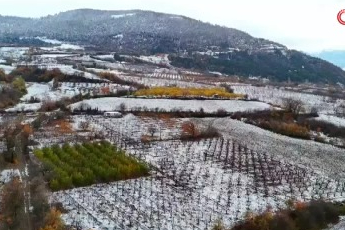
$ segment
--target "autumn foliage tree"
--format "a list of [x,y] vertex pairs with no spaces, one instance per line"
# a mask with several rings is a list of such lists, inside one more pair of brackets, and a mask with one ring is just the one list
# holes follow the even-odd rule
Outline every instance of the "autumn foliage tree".
[[194,138],[198,137],[199,133],[199,131],[195,123],[194,123],[190,121],[186,122],[184,122],[181,127],[182,129],[182,137],[185,138]]
[[69,134],[73,132],[72,130],[72,126],[71,125],[68,121],[64,120],[59,120],[57,123],[57,125],[59,129],[58,129],[60,133],[65,134]]
[[102,86],[101,91],[103,95],[107,95],[110,94],[110,88],[108,87],[103,87]]
[[21,137],[22,153],[26,154],[27,153],[28,153],[29,138],[32,133],[33,135],[33,130],[31,126],[28,124],[24,124],[22,128]]
[[61,212],[54,208],[53,207],[47,215],[46,214],[45,221],[45,226],[39,230],[64,230],[65,228],[64,223],[61,218]]
[[208,122],[204,124],[197,125],[193,122],[191,121],[187,121],[182,124],[181,127],[182,130],[181,139],[194,139],[209,138],[213,138],[220,137],[221,135],[217,129],[213,126],[211,122],[210,123]]

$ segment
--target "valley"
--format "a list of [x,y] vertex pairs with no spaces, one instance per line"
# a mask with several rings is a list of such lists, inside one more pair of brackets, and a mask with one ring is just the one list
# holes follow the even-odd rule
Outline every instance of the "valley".
[[[43,228],[45,217],[51,208],[58,211],[65,226],[72,230],[135,229],[213,229],[219,221],[229,230],[247,220],[249,216],[269,212],[273,213],[290,208],[289,203],[296,209],[320,199],[343,208],[345,199],[345,107],[344,72],[331,64],[300,54],[274,42],[253,38],[249,35],[230,29],[218,34],[217,42],[235,32],[236,39],[225,47],[230,50],[224,54],[220,44],[213,45],[214,52],[206,44],[212,36],[212,31],[193,45],[186,34],[180,38],[180,49],[186,49],[186,53],[176,50],[176,39],[171,43],[175,46],[152,51],[149,43],[133,43],[135,25],[130,24],[133,16],[151,22],[158,16],[154,13],[132,11],[119,13],[109,12],[103,14],[96,12],[103,20],[127,20],[132,29],[123,34],[111,27],[112,38],[119,41],[125,36],[133,36],[126,41],[108,42],[104,30],[98,41],[92,35],[103,27],[98,27],[83,40],[77,30],[69,29],[64,40],[58,33],[48,37],[37,35],[35,30],[27,30],[21,40],[24,44],[12,43],[11,38],[0,36],[0,135],[0,189],[3,193],[1,210],[0,227],[34,230]],[[166,25],[175,25],[170,21],[187,20],[190,27],[179,21],[180,30],[199,25],[193,20],[163,15]],[[50,31],[52,21],[35,21],[38,30]],[[81,17],[78,10],[64,13],[66,20]],[[17,198],[5,196],[8,190],[17,191]],[[289,61],[281,62],[273,56],[265,60],[271,53]],[[95,12],[85,10],[82,18],[87,18]],[[256,54],[243,61],[248,52]],[[18,206],[5,206],[13,200]],[[285,67],[273,71],[275,64]],[[222,31],[220,27],[214,25],[213,31]],[[250,39],[246,44],[240,43],[241,39]],[[19,34],[24,25],[15,28]],[[304,61],[290,63],[293,58]],[[189,55],[187,49],[193,49],[194,53]],[[0,22],[10,18],[0,17]],[[148,42],[156,43],[156,37]],[[230,56],[234,52],[238,52],[236,57]],[[6,31],[2,25],[0,31]]]

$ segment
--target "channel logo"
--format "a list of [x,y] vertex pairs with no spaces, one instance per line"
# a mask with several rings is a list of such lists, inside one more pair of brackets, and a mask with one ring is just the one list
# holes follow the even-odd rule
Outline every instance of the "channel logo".
[[345,9],[341,9],[343,10],[340,10],[337,16],[337,18],[340,24],[345,25],[345,21],[342,19],[342,15],[345,14]]

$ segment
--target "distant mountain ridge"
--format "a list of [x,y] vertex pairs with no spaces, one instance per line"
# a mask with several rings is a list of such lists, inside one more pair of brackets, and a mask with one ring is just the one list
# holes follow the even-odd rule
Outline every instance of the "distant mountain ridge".
[[175,65],[198,69],[217,71],[229,74],[236,74],[244,76],[254,75],[269,78],[276,81],[285,81],[290,80],[300,82],[307,80],[311,82],[333,83],[340,82],[345,83],[345,73],[342,69],[322,60],[296,51],[290,50],[285,46],[275,42],[260,38],[256,38],[244,32],[237,29],[223,27],[206,23],[183,16],[178,15],[158,13],[150,11],[135,10],[125,11],[109,11],[86,9],[79,9],[48,16],[37,19],[16,17],[0,16],[0,43],[9,44],[24,43],[25,40],[17,38],[33,38],[37,36],[42,36],[54,39],[75,42],[100,50],[136,54],[144,54],[167,53],[172,54]]
[[[63,40],[83,42],[92,44],[113,46],[113,49],[119,49],[136,52],[136,49],[140,49],[145,52],[151,52],[153,48],[166,50],[170,52],[180,49],[193,49],[198,50],[207,46],[220,46],[244,49],[254,49],[261,46],[271,44],[279,44],[262,39],[255,38],[246,33],[239,30],[217,26],[202,22],[183,16],[136,10],[126,11],[106,11],[86,9],[80,9],[61,13],[51,16],[44,17],[37,19],[10,17],[0,17],[0,34],[14,34],[24,36],[45,36]],[[163,40],[173,43],[170,47],[153,47]],[[145,39],[148,46],[135,44],[139,39]],[[124,35],[119,38],[118,35]]]

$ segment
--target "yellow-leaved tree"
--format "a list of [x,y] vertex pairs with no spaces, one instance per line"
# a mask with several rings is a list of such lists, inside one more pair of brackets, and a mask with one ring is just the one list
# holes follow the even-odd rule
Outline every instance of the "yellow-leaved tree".
[[39,230],[63,230],[64,228],[64,223],[61,218],[61,212],[54,208],[52,208],[46,216],[45,219],[45,226]]

